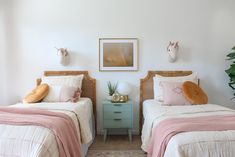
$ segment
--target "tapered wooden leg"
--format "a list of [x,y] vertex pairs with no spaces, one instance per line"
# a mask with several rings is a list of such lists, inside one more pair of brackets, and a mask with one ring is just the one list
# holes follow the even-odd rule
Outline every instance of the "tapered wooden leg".
[[132,133],[131,129],[128,129],[128,134],[130,143],[132,140]]
[[104,142],[106,142],[107,134],[107,133],[108,132],[106,128],[104,131]]

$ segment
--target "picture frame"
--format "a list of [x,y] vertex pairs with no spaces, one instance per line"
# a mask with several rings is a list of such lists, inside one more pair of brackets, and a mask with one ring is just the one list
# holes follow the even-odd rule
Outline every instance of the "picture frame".
[[139,66],[138,59],[138,39],[136,38],[100,38],[99,41],[99,71],[138,71]]

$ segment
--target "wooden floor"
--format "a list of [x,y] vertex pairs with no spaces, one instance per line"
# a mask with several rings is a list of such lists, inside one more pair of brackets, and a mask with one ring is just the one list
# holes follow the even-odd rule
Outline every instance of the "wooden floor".
[[107,138],[106,142],[103,141],[103,136],[99,135],[97,136],[96,136],[95,140],[89,149],[92,150],[141,150],[141,141],[140,136],[133,136],[132,142],[130,142],[127,135],[109,135]]

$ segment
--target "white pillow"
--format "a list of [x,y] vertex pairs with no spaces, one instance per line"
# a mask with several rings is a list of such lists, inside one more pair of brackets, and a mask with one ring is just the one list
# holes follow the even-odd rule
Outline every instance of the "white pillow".
[[198,84],[198,78],[196,73],[192,73],[191,75],[175,77],[166,77],[156,74],[154,78],[153,76],[154,86],[154,99],[158,100],[159,101],[163,101],[163,90],[160,84],[161,81],[168,82],[181,82],[190,81],[195,83]]
[[43,100],[43,102],[59,102],[60,100],[59,101],[60,97],[60,93],[61,89],[62,86],[55,86],[51,85],[50,87],[49,85],[49,93],[47,95]]
[[71,76],[54,76],[42,77],[42,82],[40,83],[46,83],[50,86],[68,86],[77,88],[82,89],[82,82],[84,75],[75,75]]
[[55,86],[51,85],[50,87],[49,85],[49,92],[46,97],[41,101],[46,102],[76,102],[78,101],[80,97],[81,91],[76,88],[68,86]]

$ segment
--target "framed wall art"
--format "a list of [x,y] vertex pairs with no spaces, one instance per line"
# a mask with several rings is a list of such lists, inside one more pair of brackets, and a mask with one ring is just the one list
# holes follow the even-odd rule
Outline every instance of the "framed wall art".
[[138,39],[136,38],[100,38],[99,41],[99,70],[102,71],[137,71],[138,69]]

